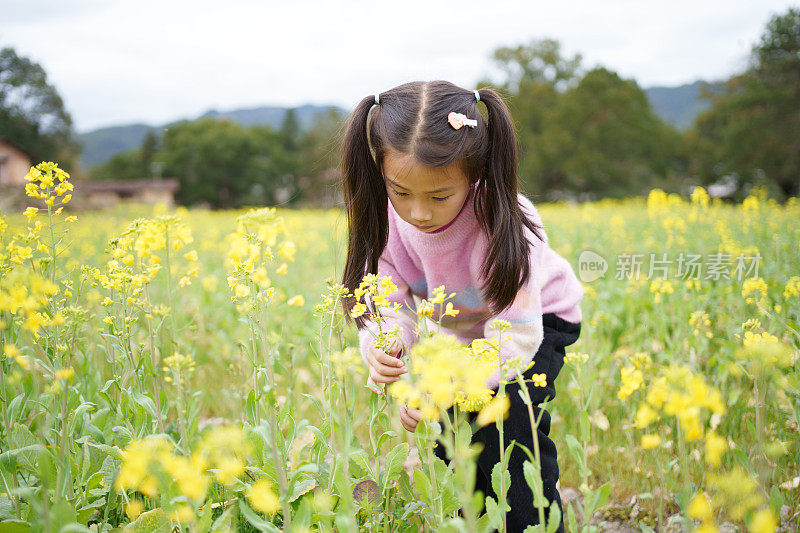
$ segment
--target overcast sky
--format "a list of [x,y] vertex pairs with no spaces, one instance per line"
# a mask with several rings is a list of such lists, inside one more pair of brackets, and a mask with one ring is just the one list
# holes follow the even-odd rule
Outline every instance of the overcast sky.
[[644,0],[480,1],[437,1],[237,0],[0,0],[0,47],[7,46],[41,64],[64,99],[78,132],[137,121],[155,125],[182,118],[192,118],[212,108],[221,110],[268,105],[334,104],[350,110],[363,96],[415,79],[446,79],[469,89],[491,70],[491,53],[495,48],[545,38],[558,39],[565,55],[582,54],[584,68],[602,65],[644,86],[674,86],[700,79],[721,79],[741,70],[770,17],[799,3],[776,0],[696,0],[648,1]]

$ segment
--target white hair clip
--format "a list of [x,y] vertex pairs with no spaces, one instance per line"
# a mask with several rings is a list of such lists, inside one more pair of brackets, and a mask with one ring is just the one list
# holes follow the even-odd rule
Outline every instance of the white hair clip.
[[473,128],[477,126],[477,119],[470,119],[465,115],[461,113],[454,112],[450,112],[448,116],[448,121],[453,128],[457,130],[466,125]]

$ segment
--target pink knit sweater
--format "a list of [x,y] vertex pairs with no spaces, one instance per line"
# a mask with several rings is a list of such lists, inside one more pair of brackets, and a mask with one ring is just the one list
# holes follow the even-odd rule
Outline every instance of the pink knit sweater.
[[[424,232],[401,219],[388,201],[388,242],[379,260],[378,274],[390,276],[398,288],[389,298],[390,303],[397,302],[404,306],[397,314],[382,306],[379,310],[385,319],[383,331],[399,323],[401,340],[407,349],[417,340],[416,317],[412,309],[416,309],[414,298],[431,299],[434,288],[444,285],[447,293],[457,293],[452,301],[459,314],[442,318],[442,332],[455,335],[460,341],[467,343],[477,338],[496,338],[500,332],[490,327],[494,318],[506,319],[512,326],[503,333],[501,348],[503,358],[520,357],[525,362],[531,362],[543,339],[542,314],[553,313],[565,320],[575,323],[580,322],[582,317],[579,305],[583,295],[583,289],[570,264],[550,247],[546,233],[541,230],[544,242],[524,227],[526,237],[531,244],[531,278],[520,290],[511,306],[495,316],[491,315],[481,295],[482,277],[480,272],[488,246],[487,236],[481,229],[474,211],[474,187],[460,212],[452,222],[435,232]],[[360,349],[363,358],[374,337],[368,330],[376,333],[377,325],[371,321],[359,333]],[[520,193],[519,200],[525,214],[538,225],[542,225],[542,219],[530,200]],[[488,379],[487,386],[497,388],[501,373],[499,368]],[[428,319],[428,331],[436,331],[437,325]],[[504,374],[508,377],[514,374],[506,368]]]

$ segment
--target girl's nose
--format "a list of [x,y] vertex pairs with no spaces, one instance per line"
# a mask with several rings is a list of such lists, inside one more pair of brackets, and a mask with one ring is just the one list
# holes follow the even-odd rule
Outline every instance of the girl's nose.
[[412,206],[411,213],[411,217],[415,220],[422,222],[429,221],[432,217],[431,212],[420,205],[416,204]]

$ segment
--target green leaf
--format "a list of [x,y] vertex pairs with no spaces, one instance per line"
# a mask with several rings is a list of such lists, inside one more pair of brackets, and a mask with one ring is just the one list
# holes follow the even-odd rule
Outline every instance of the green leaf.
[[257,401],[255,391],[251,389],[249,393],[245,402],[246,413],[249,420],[254,424],[258,424],[260,422],[257,418],[257,406],[256,408]]
[[376,449],[380,450],[384,443],[387,439],[392,438],[398,437],[397,433],[393,431],[389,430],[381,434],[378,439]]
[[432,503],[433,499],[431,489],[431,484],[426,474],[421,470],[415,470],[413,474],[414,484],[417,491],[425,502]]
[[106,492],[110,490],[116,476],[117,470],[116,462],[111,456],[107,456],[102,465],[101,469],[102,475],[103,473],[102,482],[103,488]]
[[590,426],[588,414],[586,411],[582,411],[580,415],[579,422],[579,429],[582,442],[588,442],[589,438]]
[[16,472],[17,464],[17,450],[5,451],[7,452],[0,453],[0,469],[9,474],[12,474]]
[[10,451],[17,450],[17,460],[19,464],[29,472],[34,474],[38,473],[37,462],[39,443],[35,436],[31,433],[27,426],[16,423],[13,427],[11,434],[10,445]]
[[83,507],[77,510],[77,514],[76,521],[80,523],[87,523],[90,517],[94,514],[95,510],[104,506],[106,502],[106,497],[101,497]]
[[21,520],[6,520],[0,523],[0,533],[28,533],[31,529],[30,524]]
[[375,478],[374,477],[367,452],[362,449],[358,449],[350,453],[350,462],[361,470],[359,477],[367,476]]
[[[216,519],[211,527],[210,532],[227,532],[233,530],[233,517],[232,508],[229,508],[224,512]],[[198,529],[198,531],[203,531],[202,529]]]
[[46,487],[55,487],[57,478],[57,471],[56,460],[52,453],[46,448],[43,447],[39,449],[38,458],[38,462],[40,479],[45,481]]
[[306,475],[302,478],[299,478],[294,482],[292,487],[291,494],[288,501],[293,502],[311,490],[316,486],[316,480],[310,476]]
[[[503,512],[497,502],[490,496],[486,496],[485,501],[486,513],[489,518],[489,523],[495,528],[501,531],[503,520]],[[506,513],[511,509],[506,503]]]
[[586,516],[591,516],[594,512],[594,511],[603,506],[607,502],[610,492],[610,484],[607,483],[602,486],[594,490],[586,500],[585,507],[586,511]]
[[397,476],[409,452],[409,445],[406,443],[401,443],[394,447],[386,456],[386,461],[384,479],[384,490],[388,487],[389,483]]
[[573,505],[567,504],[567,512],[566,531],[578,531],[578,525],[575,510]]
[[770,507],[775,511],[779,512],[781,508],[784,503],[785,499],[778,486],[773,486],[770,491]]
[[554,500],[550,503],[549,516],[547,522],[546,533],[553,533],[557,530],[560,525],[561,521],[561,510],[557,502]]
[[171,523],[166,513],[163,509],[159,508],[153,510],[144,512],[138,516],[136,520],[127,525],[123,528],[123,532],[128,533],[170,533],[171,529]]
[[531,488],[533,495],[533,504],[535,508],[544,507],[546,508],[549,504],[543,494],[543,484],[541,476],[541,471],[539,466],[529,461],[525,461],[523,464],[523,472],[526,482]]
[[568,434],[566,437],[567,447],[568,451],[574,460],[578,465],[581,475],[588,475],[587,469],[585,464],[585,460],[583,448],[579,441],[572,435]]
[[[510,472],[499,462],[494,465],[491,475],[492,486],[499,500],[507,498],[507,494],[510,487],[511,481]],[[501,490],[501,482],[502,480],[504,490]]]

